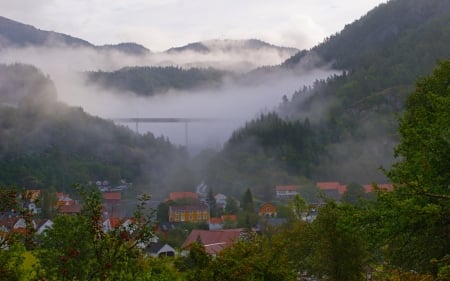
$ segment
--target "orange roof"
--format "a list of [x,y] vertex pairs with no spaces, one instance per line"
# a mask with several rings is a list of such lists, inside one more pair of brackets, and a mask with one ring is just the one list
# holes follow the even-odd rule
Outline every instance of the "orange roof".
[[243,230],[244,229],[227,229],[225,230],[192,230],[191,232],[181,247],[182,249],[187,247],[193,243],[199,238],[204,246],[207,253],[210,254],[216,254],[225,248],[233,244],[239,237]]
[[261,204],[260,211],[261,212],[265,212],[265,211],[268,207],[272,212],[272,210],[276,211],[277,209],[277,208],[274,204],[268,202],[264,203],[262,206]]
[[210,218],[210,224],[222,224],[223,222],[222,218]]
[[103,194],[103,198],[106,200],[121,200],[121,193],[119,192],[106,192],[104,193]]
[[198,199],[198,197],[197,193],[193,192],[170,192],[169,195],[169,200],[175,201],[181,199]]
[[338,190],[339,193],[342,194],[346,191],[346,185],[342,185],[338,182],[317,182],[316,185],[320,190]]
[[282,186],[276,186],[276,191],[295,191],[300,187],[297,185],[286,185]]

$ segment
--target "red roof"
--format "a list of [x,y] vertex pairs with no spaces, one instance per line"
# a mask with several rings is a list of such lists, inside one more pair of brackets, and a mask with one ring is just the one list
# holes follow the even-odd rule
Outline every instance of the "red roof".
[[222,218],[210,218],[210,224],[222,224],[223,222]]
[[119,192],[106,192],[104,193],[103,194],[103,198],[106,200],[121,200],[121,193]]
[[197,193],[193,192],[170,192],[169,197],[168,199],[174,201],[181,199],[198,199],[198,197]]
[[243,230],[244,229],[228,229],[224,230],[192,230],[191,232],[181,247],[182,248],[186,248],[191,244],[196,242],[199,237],[205,249],[208,254],[216,254],[225,248],[233,244],[239,237]]
[[319,189],[322,190],[338,190],[339,193],[342,194],[346,191],[346,185],[342,185],[338,182],[317,182],[316,184]]
[[118,218],[111,218],[109,219],[111,228],[115,229],[116,228],[120,226],[123,221],[122,219]]
[[282,186],[276,186],[276,191],[295,191],[300,187],[297,185],[286,185]]

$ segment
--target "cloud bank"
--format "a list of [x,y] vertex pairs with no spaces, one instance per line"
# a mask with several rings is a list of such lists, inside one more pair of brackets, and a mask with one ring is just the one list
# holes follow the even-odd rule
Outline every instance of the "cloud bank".
[[[110,71],[128,65],[151,65],[161,63],[164,59],[154,60],[154,56],[145,58],[125,55],[113,52],[100,52],[90,49],[27,48],[6,50],[0,53],[0,63],[13,63],[17,62],[33,64],[49,75],[56,85],[59,100],[73,106],[80,106],[88,113],[104,118],[147,117],[206,118],[214,119],[214,122],[188,123],[188,145],[190,149],[197,151],[206,147],[220,148],[223,142],[227,140],[233,131],[261,113],[272,110],[281,102],[283,95],[290,95],[304,85],[308,85],[318,78],[324,78],[335,72],[325,69],[318,69],[307,71],[301,69],[294,72],[283,70],[255,77],[245,83],[238,83],[231,79],[224,79],[222,87],[211,89],[205,88],[187,91],[170,91],[163,95],[158,95],[151,97],[141,97],[131,93],[119,93],[102,88],[96,85],[88,85],[82,72],[89,70],[103,70]],[[139,133],[150,131],[158,136],[163,135],[168,137],[174,143],[184,145],[186,141],[185,130],[185,123],[163,123],[159,124],[139,124]],[[271,63],[271,57],[267,56],[267,61],[261,60],[266,56],[262,55],[257,57],[263,65]],[[192,54],[190,61],[198,61],[202,56]],[[208,59],[224,60],[224,57],[208,55]],[[130,128],[134,130],[136,125],[131,124]],[[179,58],[170,57],[174,61]]]

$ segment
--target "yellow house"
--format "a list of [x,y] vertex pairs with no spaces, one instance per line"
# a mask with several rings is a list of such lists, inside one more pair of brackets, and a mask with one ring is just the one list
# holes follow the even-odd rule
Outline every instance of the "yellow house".
[[210,219],[208,206],[204,205],[187,205],[183,206],[169,206],[169,222],[192,222],[196,223],[201,222],[209,222],[209,218]]
[[269,217],[276,217],[277,215],[277,209],[275,205],[270,203],[264,203],[260,208],[258,214],[260,215],[258,216]]

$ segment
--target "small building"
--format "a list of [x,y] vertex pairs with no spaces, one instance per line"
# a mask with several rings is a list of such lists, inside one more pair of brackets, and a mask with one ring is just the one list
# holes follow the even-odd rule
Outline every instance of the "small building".
[[168,244],[166,243],[159,242],[155,243],[151,243],[144,249],[147,254],[153,257],[174,257],[176,252],[175,249]]
[[169,222],[192,222],[196,223],[201,222],[208,222],[210,218],[208,206],[203,204],[198,204],[196,205],[173,206],[169,206]]
[[72,199],[71,199],[69,195],[62,192],[57,192],[57,199],[58,199],[56,203],[56,207],[57,209],[61,207],[62,206],[66,206],[75,205],[76,203],[76,201]]
[[36,220],[36,232],[37,234],[41,234],[46,230],[52,227],[54,222],[49,219],[44,219],[42,220]]
[[214,230],[223,229],[223,222],[222,218],[217,218],[213,217],[215,218],[210,218],[209,223],[209,230]]
[[297,185],[279,185],[281,186],[276,186],[275,190],[276,192],[276,198],[281,200],[286,199],[291,199],[296,195],[298,194],[298,190],[299,186]]
[[270,218],[273,218],[277,216],[277,208],[274,204],[265,202],[261,207],[260,207],[258,212],[259,216]]

